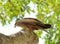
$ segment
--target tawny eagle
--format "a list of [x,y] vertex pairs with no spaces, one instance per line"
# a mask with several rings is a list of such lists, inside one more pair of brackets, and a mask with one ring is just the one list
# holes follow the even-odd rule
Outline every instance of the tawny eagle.
[[15,26],[19,26],[25,28],[36,30],[41,29],[43,30],[44,29],[50,28],[52,26],[49,24],[45,24],[42,22],[34,18],[23,18],[23,19],[16,21]]

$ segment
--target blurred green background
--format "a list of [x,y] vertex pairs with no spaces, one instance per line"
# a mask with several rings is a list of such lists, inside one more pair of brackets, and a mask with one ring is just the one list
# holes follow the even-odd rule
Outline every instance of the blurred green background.
[[[37,19],[43,22],[44,23],[48,23],[52,25],[52,28],[48,29],[46,29],[49,33],[50,31],[50,36],[49,34],[45,34],[45,36],[42,38],[45,40],[45,44],[60,44],[60,31],[59,33],[60,29],[60,0],[0,0],[0,22],[1,22],[3,26],[7,24],[8,22],[10,24],[12,20],[12,19],[16,18],[17,20],[23,18],[25,14],[26,11],[30,16],[31,12],[35,13],[36,12],[37,12],[36,16],[36,20]],[[31,6],[28,6],[31,2],[37,7],[35,9],[37,10],[31,9]],[[41,31],[37,31],[38,38],[39,37],[41,37],[42,39],[41,35],[42,37],[42,32]],[[33,14],[32,13],[32,15],[33,15]]]

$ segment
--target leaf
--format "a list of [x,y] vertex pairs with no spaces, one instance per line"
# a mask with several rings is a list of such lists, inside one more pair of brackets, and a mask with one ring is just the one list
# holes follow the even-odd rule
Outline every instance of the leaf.
[[39,30],[36,32],[35,32],[38,38],[41,37],[42,32]]

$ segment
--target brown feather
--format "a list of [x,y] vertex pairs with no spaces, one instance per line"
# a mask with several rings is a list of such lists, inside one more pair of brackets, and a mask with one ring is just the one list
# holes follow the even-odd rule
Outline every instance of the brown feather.
[[52,26],[49,24],[45,24],[38,20],[33,18],[24,18],[20,20],[18,20],[15,24],[15,26],[20,26],[25,28],[34,29],[43,29],[50,28]]

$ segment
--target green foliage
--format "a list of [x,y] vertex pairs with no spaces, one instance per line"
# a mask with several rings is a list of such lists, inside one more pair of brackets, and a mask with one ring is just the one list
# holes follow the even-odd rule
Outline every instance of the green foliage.
[[[26,12],[30,14],[30,12],[34,12],[34,10],[32,10],[31,11],[30,6],[27,5],[31,2],[33,2],[36,6],[37,4],[36,8],[37,10],[37,14],[36,18],[41,21],[45,23],[48,23],[52,25],[52,28],[47,30],[46,28],[46,30],[51,33],[49,34],[51,35],[47,34],[42,38],[45,39],[45,44],[60,44],[60,31],[59,33],[60,29],[60,0],[0,0],[0,20],[4,26],[5,25],[7,20],[9,24],[10,23],[14,17],[18,20],[18,19],[23,18],[25,14],[25,11],[28,11]],[[41,32],[38,31],[37,33],[38,37],[41,36]],[[18,17],[19,15],[19,18]]]
[[38,38],[41,37],[42,32],[39,30],[36,32],[35,32]]
[[[18,17],[18,15],[21,15],[24,16],[26,10],[28,13],[30,13],[30,8],[28,5],[30,3],[30,0],[26,0],[24,1],[24,0],[17,0],[17,1],[16,0],[0,0],[0,19],[4,18],[6,16],[5,20],[6,19],[5,21],[3,21],[4,19],[2,20],[2,23],[4,25],[4,22],[6,22],[7,19],[8,23],[11,22],[14,17],[17,18]],[[2,16],[2,15],[4,15]],[[4,17],[3,16],[4,16]],[[8,17],[8,18],[7,18]]]

